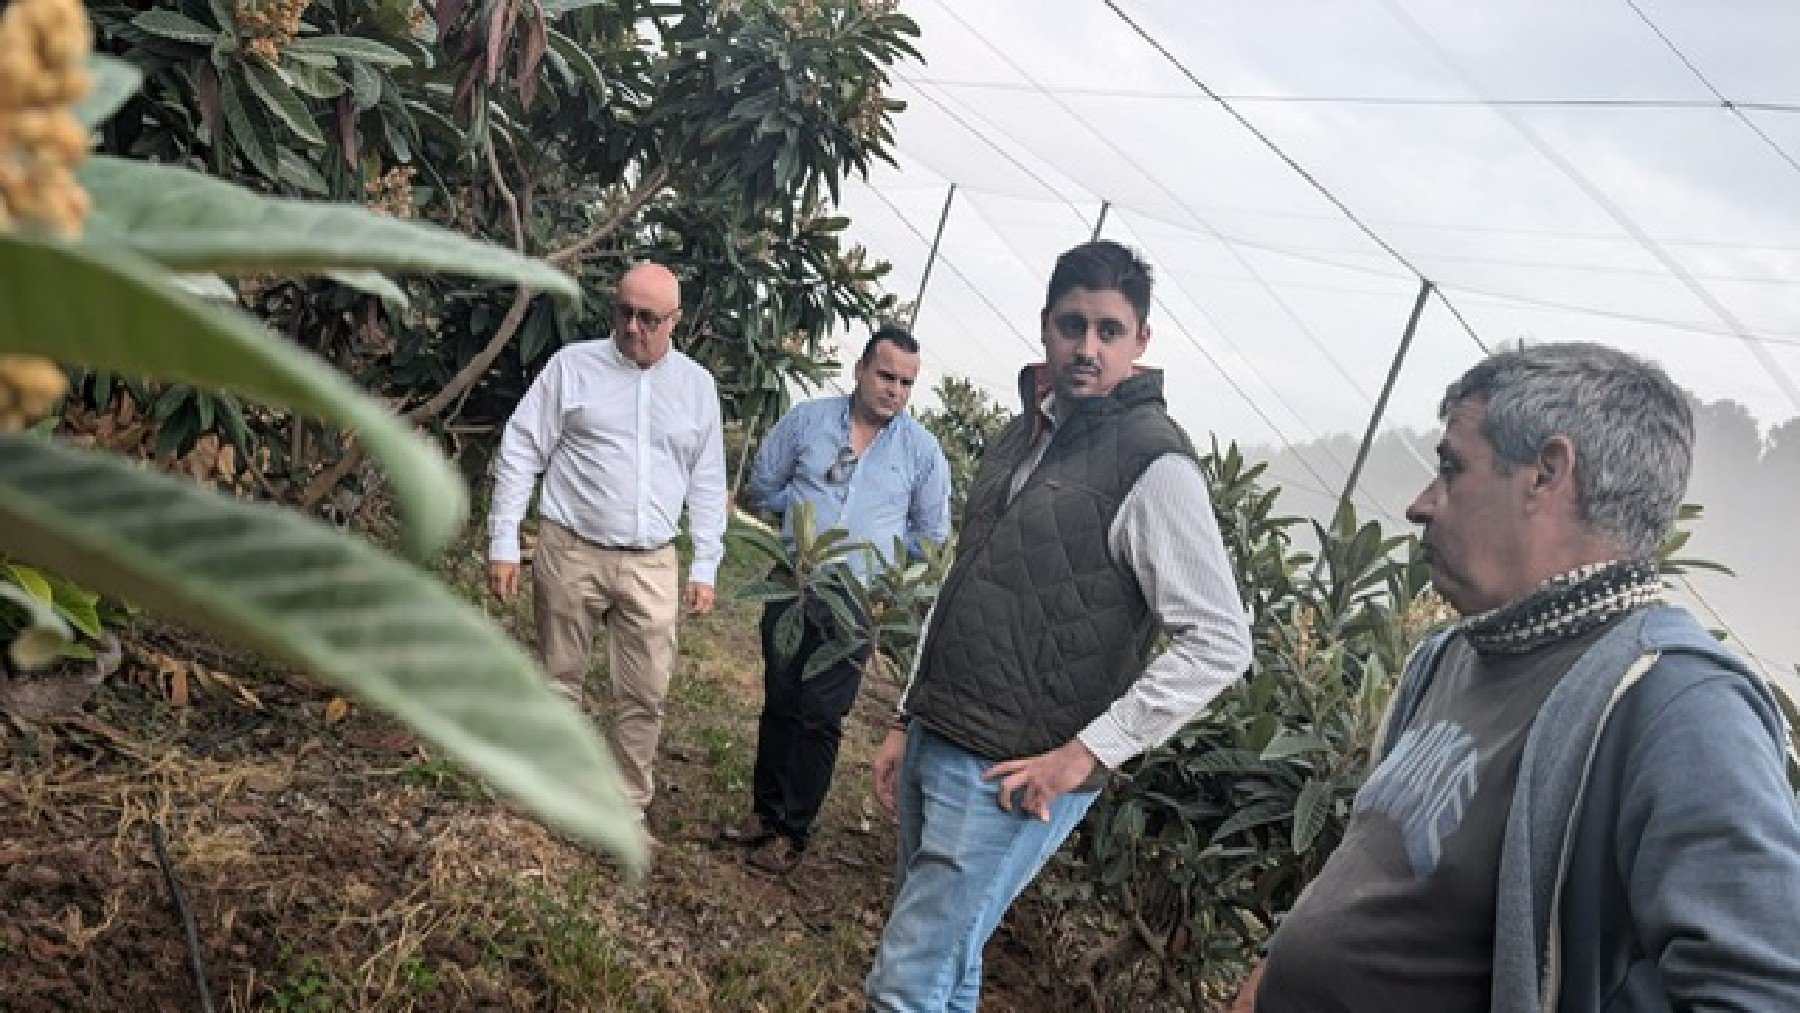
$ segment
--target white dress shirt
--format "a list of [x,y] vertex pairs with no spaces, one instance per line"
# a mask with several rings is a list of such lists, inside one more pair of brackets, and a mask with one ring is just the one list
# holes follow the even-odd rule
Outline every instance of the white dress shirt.
[[694,551],[689,577],[694,583],[713,584],[723,553],[727,489],[720,406],[713,376],[674,348],[647,370],[620,354],[611,338],[571,344],[556,353],[531,385],[506,425],[498,459],[490,516],[490,560],[517,561],[520,557],[518,531],[539,474],[544,475],[539,514],[596,545],[653,549],[676,536],[683,500],[687,506]]

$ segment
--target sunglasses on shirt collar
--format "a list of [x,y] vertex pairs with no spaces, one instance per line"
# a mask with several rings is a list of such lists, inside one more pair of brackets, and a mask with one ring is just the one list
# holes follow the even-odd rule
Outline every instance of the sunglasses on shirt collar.
[[857,464],[859,459],[855,452],[849,446],[841,447],[833,462],[827,468],[825,474],[826,481],[831,484],[843,484],[848,482]]

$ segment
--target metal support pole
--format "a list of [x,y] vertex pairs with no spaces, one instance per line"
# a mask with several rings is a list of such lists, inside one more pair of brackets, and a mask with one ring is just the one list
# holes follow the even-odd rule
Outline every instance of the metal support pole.
[[1374,407],[1363,439],[1339,502],[1340,511],[1350,501],[1371,448],[1372,443],[1425,306],[1434,286],[1429,280],[1421,279],[1421,284],[1401,341],[1393,359],[1381,392]]
[[1099,240],[1110,206],[1110,201],[1103,201],[1099,214],[1095,224],[1089,241],[1095,241]]
[[938,255],[942,237],[957,189],[956,184],[952,183],[947,193],[918,290],[908,322],[908,330],[916,328],[916,323],[932,270]]

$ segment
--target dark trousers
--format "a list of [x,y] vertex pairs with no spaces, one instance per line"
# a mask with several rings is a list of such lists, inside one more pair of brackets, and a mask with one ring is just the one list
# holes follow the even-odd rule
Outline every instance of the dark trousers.
[[856,697],[868,654],[868,647],[806,680],[800,678],[811,656],[829,640],[825,632],[809,615],[798,651],[783,665],[774,644],[774,627],[789,601],[766,604],[761,623],[765,700],[759,723],[753,780],[754,808],[770,826],[803,850],[832,780],[844,720]]

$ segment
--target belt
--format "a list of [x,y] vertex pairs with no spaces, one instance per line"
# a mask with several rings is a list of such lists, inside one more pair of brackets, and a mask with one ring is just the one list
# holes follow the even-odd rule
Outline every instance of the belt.
[[646,547],[623,545],[612,545],[595,542],[587,542],[590,546],[609,551],[644,554],[658,552],[672,545],[672,540],[653,546]]
[[587,538],[570,528],[546,518],[543,523],[552,526],[587,546],[604,550],[631,553],[651,553],[660,551],[668,547],[674,542],[672,538],[656,545],[644,547],[628,545],[615,545],[598,542]]

